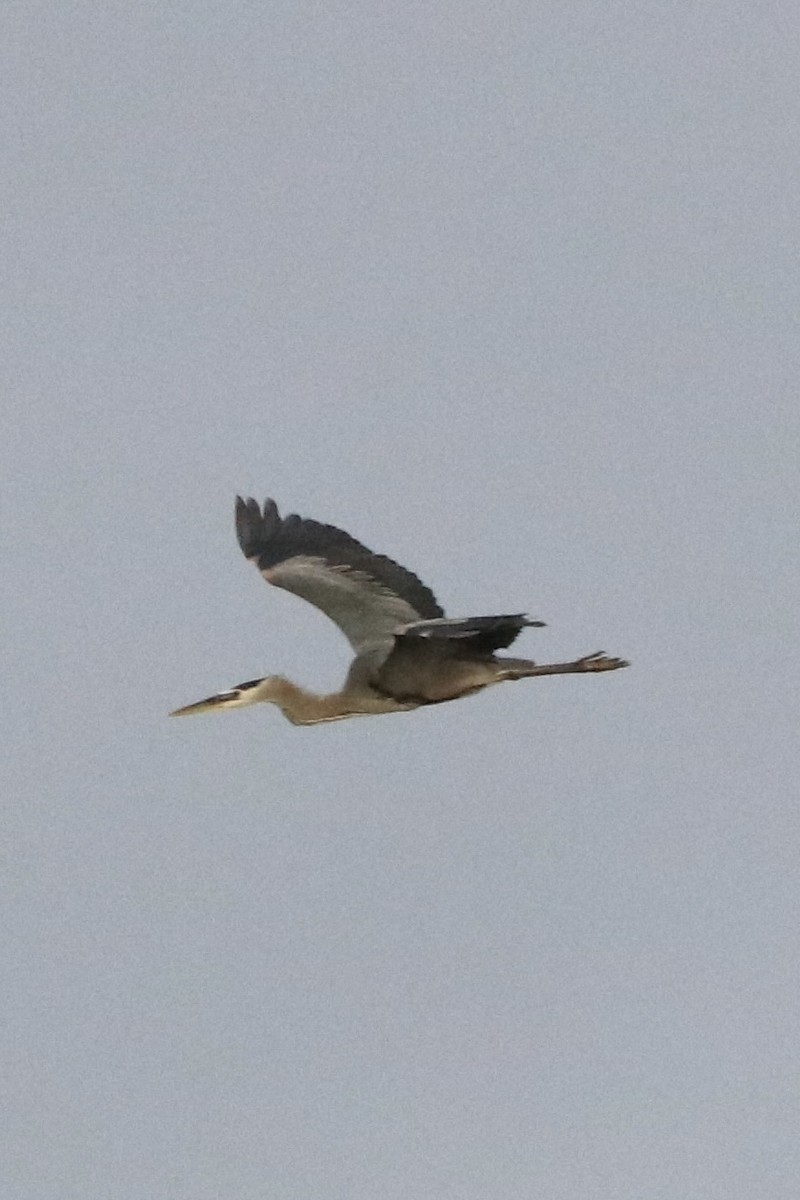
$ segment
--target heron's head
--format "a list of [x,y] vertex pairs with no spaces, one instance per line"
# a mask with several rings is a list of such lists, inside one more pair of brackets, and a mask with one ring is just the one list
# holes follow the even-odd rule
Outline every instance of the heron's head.
[[269,677],[243,682],[223,692],[173,711],[170,715],[175,716],[192,715],[212,711],[245,707],[263,701],[272,699],[272,682],[276,677]]

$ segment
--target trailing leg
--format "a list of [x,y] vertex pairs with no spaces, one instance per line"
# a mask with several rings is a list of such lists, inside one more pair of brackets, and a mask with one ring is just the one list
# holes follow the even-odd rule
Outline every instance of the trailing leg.
[[502,665],[498,677],[502,680],[516,680],[527,677],[573,673],[601,672],[619,669],[629,665],[628,661],[618,658],[607,657],[603,652],[596,652],[571,662],[550,664],[538,664],[525,660],[498,660]]

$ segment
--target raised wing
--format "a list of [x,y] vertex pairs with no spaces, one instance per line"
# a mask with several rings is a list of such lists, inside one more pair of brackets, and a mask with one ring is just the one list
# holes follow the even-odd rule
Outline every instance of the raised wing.
[[385,644],[389,646],[398,627],[444,615],[432,592],[412,573],[384,555],[376,555],[343,530],[292,514],[281,519],[275,501],[267,500],[261,510],[256,500],[236,497],[236,526],[239,543],[245,556],[256,564],[266,580],[298,595],[321,610],[338,625],[358,655]]

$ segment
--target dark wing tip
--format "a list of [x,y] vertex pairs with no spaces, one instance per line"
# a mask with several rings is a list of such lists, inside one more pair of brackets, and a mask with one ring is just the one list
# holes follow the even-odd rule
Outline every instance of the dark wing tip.
[[272,498],[264,501],[263,512],[257,501],[252,497],[246,498],[237,495],[235,513],[237,539],[244,554],[249,559],[257,557],[260,552],[259,548],[275,531],[281,523],[277,506]]

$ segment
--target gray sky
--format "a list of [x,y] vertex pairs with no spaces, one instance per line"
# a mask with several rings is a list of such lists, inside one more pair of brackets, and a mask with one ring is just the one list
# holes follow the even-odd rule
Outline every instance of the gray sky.
[[[5,268],[3,487],[7,531],[2,906],[2,1188],[13,1200],[760,1200],[795,1199],[800,1172],[797,546],[800,342],[798,335],[798,28],[796,4],[560,3],[120,2],[17,2],[2,12]],[[520,650],[543,660],[603,649],[634,661],[619,675],[536,680],[412,715],[295,729],[271,707],[175,723],[169,709],[258,674],[282,671],[318,689],[338,686],[350,652],[339,632],[300,600],[265,587],[235,545],[231,501],[238,490],[341,526],[420,573],[453,615],[526,610],[549,626],[526,634]]]

